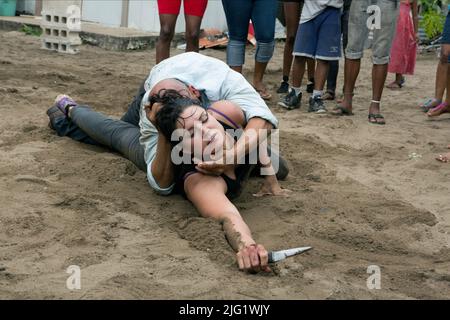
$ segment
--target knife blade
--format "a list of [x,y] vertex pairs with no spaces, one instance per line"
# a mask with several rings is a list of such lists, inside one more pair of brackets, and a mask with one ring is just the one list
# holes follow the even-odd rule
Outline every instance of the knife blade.
[[268,255],[269,261],[269,263],[272,263],[280,261],[285,259],[288,257],[296,255],[301,254],[312,249],[312,247],[297,247],[299,248],[294,248],[290,249],[275,251],[270,251]]

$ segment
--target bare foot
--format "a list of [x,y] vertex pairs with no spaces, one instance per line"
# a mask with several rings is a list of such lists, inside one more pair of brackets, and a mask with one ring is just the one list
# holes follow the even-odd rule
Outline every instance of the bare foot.
[[447,154],[442,154],[437,157],[436,160],[440,161],[441,162],[446,163],[450,162],[450,153],[445,153]]

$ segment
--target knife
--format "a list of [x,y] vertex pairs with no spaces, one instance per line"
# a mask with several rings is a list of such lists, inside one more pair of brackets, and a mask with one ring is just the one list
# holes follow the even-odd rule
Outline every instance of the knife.
[[312,247],[297,247],[299,248],[294,248],[285,250],[275,251],[270,251],[268,255],[269,263],[272,263],[280,261],[285,259],[288,257],[296,255],[301,254],[312,249]]

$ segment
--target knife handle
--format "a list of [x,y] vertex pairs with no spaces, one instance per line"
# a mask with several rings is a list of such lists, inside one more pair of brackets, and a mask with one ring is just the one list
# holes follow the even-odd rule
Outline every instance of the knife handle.
[[271,250],[268,254],[268,263],[273,263],[274,261],[273,253]]

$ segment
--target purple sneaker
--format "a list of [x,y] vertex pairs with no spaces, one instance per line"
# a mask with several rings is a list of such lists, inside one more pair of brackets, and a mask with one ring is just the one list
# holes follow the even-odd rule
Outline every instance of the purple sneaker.
[[58,95],[55,100],[55,104],[50,108],[47,110],[47,114],[50,120],[49,125],[51,129],[55,130],[54,123],[57,119],[62,118],[67,118],[68,116],[69,107],[74,106],[78,105],[77,104],[72,98],[66,95]]

